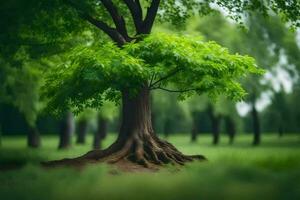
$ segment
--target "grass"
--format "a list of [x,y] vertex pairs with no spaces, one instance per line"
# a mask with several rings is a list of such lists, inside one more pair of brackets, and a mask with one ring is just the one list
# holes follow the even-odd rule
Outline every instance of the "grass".
[[[157,173],[140,173],[132,174],[121,172],[115,175],[110,174],[109,166],[99,165],[90,166],[81,171],[67,168],[45,170],[38,165],[40,161],[56,159],[81,155],[90,149],[91,137],[88,138],[88,144],[83,146],[74,145],[71,149],[62,151],[56,149],[58,141],[56,137],[48,136],[43,138],[43,147],[37,150],[27,149],[25,138],[19,137],[4,137],[0,151],[0,167],[5,168],[23,165],[21,169],[7,170],[0,170],[0,199],[8,200],[13,199],[37,200],[44,199],[71,199],[75,200],[88,199],[102,200],[127,199],[140,199],[144,200],[159,199],[185,200],[214,199],[300,199],[300,136],[295,134],[285,136],[279,139],[277,135],[264,135],[261,147],[251,147],[251,136],[245,135],[238,136],[236,142],[233,146],[227,145],[227,138],[222,138],[221,144],[216,147],[210,145],[212,139],[208,136],[200,136],[197,143],[191,144],[187,135],[179,134],[168,139],[183,152],[189,154],[203,154],[210,160],[205,163],[193,163],[183,167],[180,171],[175,167],[169,166]],[[105,146],[109,145],[115,137],[111,135],[105,142]]]

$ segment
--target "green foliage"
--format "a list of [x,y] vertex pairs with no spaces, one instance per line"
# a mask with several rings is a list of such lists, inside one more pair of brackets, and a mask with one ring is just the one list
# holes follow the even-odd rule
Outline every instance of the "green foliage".
[[[1,1],[0,14],[0,25],[1,29],[0,38],[0,54],[4,54],[8,57],[18,50],[21,46],[25,46],[30,49],[39,49],[46,52],[49,47],[53,51],[63,48],[67,48],[65,43],[72,43],[80,36],[84,37],[83,33],[88,30],[98,37],[99,40],[104,41],[109,38],[103,36],[100,31],[81,18],[81,14],[85,13],[96,19],[99,19],[108,24],[109,26],[114,27],[113,20],[103,5],[100,0],[17,0]],[[161,21],[166,22],[171,22],[176,25],[183,24],[189,17],[199,13],[203,16],[221,8],[226,11],[225,13],[240,23],[243,17],[257,13],[265,15],[263,16],[276,14],[291,25],[299,27],[300,7],[298,0],[292,0],[286,1],[280,0],[264,1],[256,0],[201,0],[160,0],[158,16]],[[119,0],[112,1],[125,19],[129,35],[134,35],[135,33],[133,22],[129,10],[123,1]],[[140,0],[144,16],[152,1],[148,0]]]
[[206,15],[220,9],[220,8],[232,19],[241,24],[243,24],[245,19],[253,14],[258,13],[264,16],[273,15],[274,13],[279,16],[280,16],[283,21],[288,23],[294,27],[300,27],[300,2],[297,0],[290,0],[286,1],[282,0],[240,0],[204,0],[200,1],[196,0],[164,0],[161,4],[161,18],[165,21],[170,21],[177,25],[185,21],[188,17],[194,15],[197,11],[201,16]]
[[39,94],[38,94],[41,83],[41,79],[40,78],[41,74],[38,66],[32,67],[37,64],[28,62],[24,63],[22,67],[18,68],[9,66],[8,64],[3,62],[0,66],[1,79],[1,83],[0,90],[1,88],[0,97],[0,102],[8,103],[11,104],[19,110],[24,116],[27,122],[30,126],[34,127],[40,107],[39,98]]
[[[49,100],[49,109],[56,111],[62,111],[67,108],[71,108],[76,112],[80,112],[83,108],[88,107],[97,108],[101,106],[104,100],[108,100],[117,102],[120,98],[120,91],[129,88],[133,96],[139,90],[141,85],[149,80],[151,89],[161,89],[166,86],[171,85],[181,92],[182,99],[193,94],[197,94],[208,93],[212,98],[222,94],[235,100],[239,100],[246,94],[237,81],[241,77],[249,73],[263,73],[256,66],[254,61],[251,57],[238,55],[229,54],[228,50],[220,46],[213,42],[204,42],[201,38],[181,35],[179,36],[162,33],[158,33],[145,37],[141,42],[127,44],[121,49],[110,43],[88,46],[74,48],[67,57],[68,62],[53,69],[52,73],[47,80],[44,89],[46,99]],[[165,78],[171,74],[172,76]]]
[[53,69],[51,74],[47,80],[44,88],[45,96],[49,102],[49,108],[54,109],[63,110],[67,108],[73,109],[76,113],[80,112],[84,108],[100,108],[104,100],[109,100],[118,102],[120,95],[119,91],[125,88],[129,87],[133,89],[139,86],[146,78],[146,72],[142,69],[143,62],[140,60],[131,56],[124,50],[120,49],[112,43],[104,43],[106,44],[87,47],[78,47],[69,52],[67,59],[70,61]]
[[[194,94],[199,94],[207,93],[211,97],[215,97],[222,94],[235,100],[240,100],[245,94],[244,90],[239,86],[237,79],[249,73],[254,73],[261,74],[263,71],[257,68],[255,62],[251,57],[234,54],[230,54],[227,49],[220,46],[214,42],[204,42],[201,38],[197,37],[181,35],[180,36],[161,33],[156,33],[146,38],[142,41],[136,44],[130,44],[130,53],[138,56],[145,61],[146,64],[151,67],[153,80],[150,84],[155,88],[162,89],[170,84],[175,90],[181,92],[181,99]],[[160,80],[157,83],[156,79]]]

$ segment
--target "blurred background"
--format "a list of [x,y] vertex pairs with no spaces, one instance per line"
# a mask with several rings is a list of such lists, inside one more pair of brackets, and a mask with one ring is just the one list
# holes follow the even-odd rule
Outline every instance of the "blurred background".
[[[265,18],[252,16],[244,26],[237,24],[219,13],[200,18],[196,17],[190,20],[186,27],[180,28],[164,24],[156,27],[155,31],[181,32],[196,35],[200,35],[207,41],[213,40],[225,47],[232,53],[238,53],[244,55],[249,55],[255,58],[258,66],[264,68],[267,72],[262,76],[246,77],[241,80],[248,94],[243,102],[232,102],[223,97],[213,100],[204,95],[190,98],[186,101],[178,101],[176,94],[161,92],[156,92],[152,95],[153,121],[155,132],[167,138],[172,135],[179,133],[183,134],[193,142],[200,140],[203,135],[211,137],[211,143],[217,145],[222,137],[226,137],[229,144],[234,144],[235,138],[241,135],[248,135],[249,144],[258,145],[263,142],[260,135],[272,134],[279,138],[289,135],[300,135],[300,109],[299,105],[300,89],[299,85],[300,55],[300,30],[292,30],[285,25],[276,17]],[[94,138],[89,145],[94,148],[101,148],[101,142],[108,133],[113,134],[118,132],[120,119],[120,106],[108,102],[98,111],[88,109],[76,116],[72,112],[58,118],[43,111],[44,103],[39,96],[39,91],[43,81],[43,70],[31,63],[27,63],[21,68],[6,69],[2,64],[0,78],[1,82],[0,105],[0,131],[2,137],[11,136],[19,136],[27,139],[28,147],[41,147],[41,136],[51,135],[57,138],[59,148],[69,147],[73,140],[79,144],[85,144],[87,135]]]

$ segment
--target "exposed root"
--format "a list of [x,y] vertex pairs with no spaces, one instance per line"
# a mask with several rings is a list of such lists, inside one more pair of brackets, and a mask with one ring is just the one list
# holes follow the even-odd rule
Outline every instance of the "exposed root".
[[[124,163],[130,164],[135,167],[145,168],[152,169],[157,169],[161,166],[166,164],[179,165],[183,165],[188,162],[196,160],[206,160],[205,156],[199,155],[187,156],[178,151],[173,145],[166,141],[161,140],[152,134],[152,137],[141,140],[141,139],[132,137],[124,142],[118,139],[117,141],[108,148],[104,150],[95,150],[91,151],[84,155],[77,158],[60,160],[41,163],[46,167],[65,166],[83,167],[85,165],[91,163],[95,163],[102,162],[115,165],[124,165]],[[132,171],[129,169],[124,169],[127,171]]]

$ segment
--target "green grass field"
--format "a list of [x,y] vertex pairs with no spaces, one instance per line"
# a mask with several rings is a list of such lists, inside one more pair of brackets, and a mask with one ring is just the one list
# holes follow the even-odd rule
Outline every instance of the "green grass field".
[[[26,148],[25,138],[17,137],[4,137],[0,151],[0,196],[1,200],[20,199],[36,200],[53,199],[58,200],[63,199],[82,200],[91,199],[100,200],[129,199],[135,200],[166,199],[178,200],[219,199],[300,199],[300,135],[287,135],[279,139],[277,135],[266,135],[262,138],[263,142],[260,147],[251,147],[251,136],[245,135],[238,135],[235,145],[229,146],[227,142],[227,138],[223,137],[220,145],[216,147],[210,145],[212,139],[208,136],[199,136],[197,143],[191,144],[188,136],[178,134],[168,139],[183,152],[189,154],[203,154],[208,158],[208,162],[193,163],[183,167],[178,171],[178,167],[170,166],[156,173],[130,173],[120,172],[112,174],[109,166],[99,165],[89,166],[81,171],[68,168],[45,170],[38,165],[40,161],[56,159],[81,155],[90,149],[92,137],[88,137],[88,144],[84,146],[73,145],[72,149],[61,151],[57,150],[57,137],[43,137],[43,148],[35,150]],[[115,139],[111,135],[105,142],[105,147]],[[15,170],[6,170],[15,166]]]

